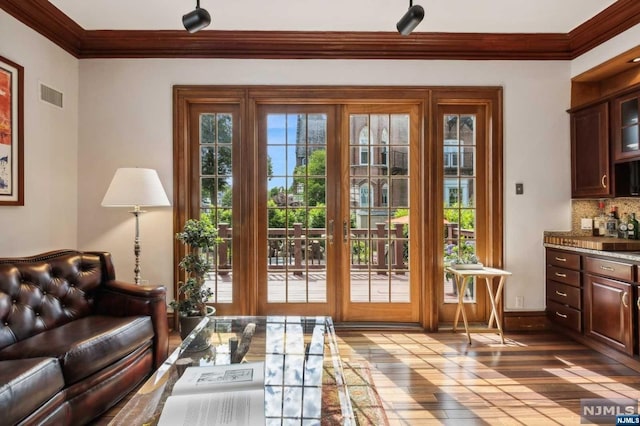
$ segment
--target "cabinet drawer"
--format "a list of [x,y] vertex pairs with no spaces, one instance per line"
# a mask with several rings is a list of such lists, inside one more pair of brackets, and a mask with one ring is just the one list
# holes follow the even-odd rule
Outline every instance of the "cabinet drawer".
[[581,291],[579,288],[559,283],[551,280],[547,280],[547,298],[561,304],[570,306],[577,309],[582,309],[582,304]]
[[582,330],[581,323],[581,311],[565,306],[548,299],[547,302],[547,312],[549,320],[554,323],[561,325],[569,329],[579,332]]
[[551,249],[546,249],[546,264],[560,267],[565,268],[579,270],[580,268],[580,255],[578,254],[565,252]]
[[614,261],[589,257],[585,257],[585,271],[595,274],[625,281],[634,281],[635,275],[635,265]]
[[557,267],[548,265],[547,268],[547,280],[551,280],[559,282],[577,287],[580,287],[580,272]]

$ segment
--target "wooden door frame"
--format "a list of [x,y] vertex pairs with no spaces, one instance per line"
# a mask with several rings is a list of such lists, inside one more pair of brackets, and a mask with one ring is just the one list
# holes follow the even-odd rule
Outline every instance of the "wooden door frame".
[[[438,235],[442,214],[436,202],[442,195],[426,189],[435,187],[438,181],[437,168],[431,165],[440,158],[435,141],[435,127],[432,122],[432,114],[438,104],[475,103],[486,105],[492,122],[489,128],[493,142],[490,157],[491,193],[490,212],[493,219],[487,252],[491,254],[487,261],[499,268],[503,263],[503,196],[502,192],[503,176],[502,166],[503,156],[503,124],[502,87],[496,87],[378,86],[374,87],[342,86],[209,86],[177,85],[173,88],[173,101],[174,177],[173,182],[174,232],[178,232],[186,221],[194,212],[188,197],[192,188],[189,178],[189,133],[186,127],[189,105],[196,103],[211,104],[237,104],[241,112],[239,138],[242,142],[239,154],[241,161],[238,172],[255,170],[255,135],[253,125],[256,121],[257,104],[292,102],[301,103],[420,103],[423,111],[421,135],[422,143],[420,155],[422,180],[420,191],[425,195],[420,202],[420,220],[423,225],[419,237],[422,241],[420,266],[424,284],[421,290],[421,324],[424,329],[434,332],[438,327],[438,300],[437,289],[441,286],[443,271],[442,249],[440,239],[429,242],[429,236]],[[248,180],[245,187],[234,201],[240,211],[234,218],[242,228],[243,235],[234,246],[238,251],[234,258],[242,267],[236,270],[236,280],[239,293],[230,313],[249,315],[257,313],[257,274],[254,260],[255,234],[259,224],[246,213],[255,204],[256,180]],[[184,253],[183,246],[174,240],[174,295],[177,294],[178,261]]]
[[[425,324],[426,329],[437,330],[439,322],[439,309],[443,294],[442,278],[444,274],[444,260],[442,242],[440,238],[428,239],[426,235],[441,235],[443,220],[442,201],[443,195],[441,170],[443,170],[442,146],[438,142],[437,126],[438,111],[441,106],[476,106],[485,109],[485,136],[487,141],[484,153],[486,157],[484,186],[486,193],[486,203],[483,214],[485,222],[481,227],[487,231],[483,239],[475,243],[481,245],[479,252],[483,253],[484,264],[501,269],[504,261],[503,246],[503,145],[502,122],[502,88],[496,87],[483,88],[449,89],[434,90],[432,94],[432,120],[430,134],[429,154],[433,160],[429,172],[431,181],[435,186],[435,191],[431,191],[425,198],[425,210],[428,214],[425,239],[433,255],[427,257],[432,263],[425,267],[425,271],[430,271],[431,275],[427,279],[432,288],[426,290],[433,298],[428,312],[433,316],[430,328]],[[484,312],[490,312],[488,304]],[[502,297],[499,309],[502,310]],[[483,288],[478,285],[478,290]]]

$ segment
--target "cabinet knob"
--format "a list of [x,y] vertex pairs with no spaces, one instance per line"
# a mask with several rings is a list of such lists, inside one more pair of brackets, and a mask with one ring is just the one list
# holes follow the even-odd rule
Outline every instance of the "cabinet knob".
[[555,275],[558,277],[566,278],[567,276],[566,274],[562,273],[555,272]]
[[629,307],[628,302],[628,293],[629,292],[625,291],[622,296],[622,303],[625,308],[627,308]]
[[556,311],[557,312],[555,312],[557,316],[561,317],[566,319],[567,317],[567,315],[560,313]]
[[606,174],[602,176],[601,183],[602,187],[606,189],[607,187],[606,182],[607,176]]
[[612,267],[600,266],[600,269],[607,271],[608,271],[612,272],[616,270]]
[[562,257],[557,257],[556,255],[555,259],[556,261],[565,262],[567,261],[567,259]]
[[567,297],[567,294],[562,292],[560,292],[556,290],[555,293],[560,296],[565,297]]

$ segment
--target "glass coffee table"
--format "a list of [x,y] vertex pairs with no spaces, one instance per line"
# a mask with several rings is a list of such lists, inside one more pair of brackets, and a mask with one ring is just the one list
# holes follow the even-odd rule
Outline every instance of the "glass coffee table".
[[174,384],[188,366],[226,365],[235,362],[264,361],[265,381],[265,413],[266,425],[355,425],[354,415],[344,378],[333,324],[330,317],[269,316],[265,317],[213,317],[206,317],[131,398],[109,425],[156,425],[166,400],[171,394]]

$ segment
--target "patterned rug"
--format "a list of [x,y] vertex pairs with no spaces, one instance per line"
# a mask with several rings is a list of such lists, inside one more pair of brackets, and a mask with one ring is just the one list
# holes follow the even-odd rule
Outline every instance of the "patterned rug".
[[[351,362],[343,360],[343,366],[345,379],[353,410],[357,425],[365,425],[380,426],[389,425],[389,421],[386,415],[383,405],[372,378],[371,372],[371,368],[366,361],[356,362]],[[339,397],[337,391],[332,392],[325,392],[322,403],[322,413],[323,411],[322,425],[330,426],[343,424],[342,417],[340,413]],[[335,383],[335,378],[325,370],[325,385]]]

